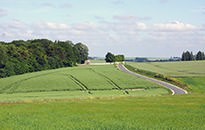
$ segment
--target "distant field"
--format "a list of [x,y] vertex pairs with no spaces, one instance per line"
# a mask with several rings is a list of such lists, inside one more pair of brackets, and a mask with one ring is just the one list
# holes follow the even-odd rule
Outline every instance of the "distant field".
[[183,62],[154,62],[142,63],[138,63],[128,62],[128,64],[133,66],[137,69],[141,69],[153,72],[160,74],[163,74],[171,77],[175,77],[178,81],[180,81],[185,84],[189,86],[193,91],[193,93],[198,94],[205,94],[205,61],[185,61]]
[[106,63],[105,60],[90,60],[91,63]]
[[204,77],[205,75],[205,61],[188,61],[184,62],[148,62],[142,63],[128,62],[128,64],[129,64],[136,68],[150,71],[163,74],[166,75],[174,77]]
[[[0,102],[10,101],[23,101],[28,99],[31,100],[50,99],[56,99],[84,97],[95,96],[99,96],[128,95],[151,95],[168,94],[169,92],[165,89],[153,83],[130,75],[125,73],[118,70],[112,65],[105,66],[84,66],[69,68],[63,68],[54,70],[50,70],[20,75],[10,77],[6,78],[0,79]],[[150,89],[154,89],[158,90],[152,93],[154,94],[149,93]],[[127,89],[140,89],[133,92]],[[125,94],[127,90],[128,94]]]

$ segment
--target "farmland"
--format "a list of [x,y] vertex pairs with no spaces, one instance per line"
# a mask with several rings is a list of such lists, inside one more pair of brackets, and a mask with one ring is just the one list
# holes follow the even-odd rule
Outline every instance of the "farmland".
[[168,129],[191,130],[201,130],[205,129],[205,124],[204,126],[205,118],[205,111],[204,113],[205,103],[204,105],[205,96],[199,95],[178,95],[174,96],[167,96],[159,97],[161,96],[149,97],[133,97],[110,99],[103,99],[63,101],[44,103],[20,104],[0,105],[0,119],[1,129],[27,129],[31,130],[40,129],[44,130],[53,129],[110,129],[114,130],[125,129],[140,129],[144,130],[147,129],[155,130],[153,129],[162,130]]
[[204,67],[205,65],[205,61],[187,61],[183,62],[152,62],[136,63],[132,62],[128,63],[129,65],[133,66],[138,69],[141,69],[158,73],[174,77],[205,77],[205,71]]
[[[144,129],[159,130],[169,129],[190,130],[201,130],[205,129],[204,121],[205,123],[205,100],[204,77],[201,73],[195,65],[204,64],[204,62],[190,62],[192,67],[192,71],[198,73],[193,76],[187,76],[181,72],[179,76],[178,69],[171,76],[178,76],[176,79],[190,86],[193,91],[186,95],[181,95],[151,96],[155,93],[163,93],[161,92],[156,92],[159,88],[154,88],[158,86],[154,86],[152,90],[149,85],[139,79],[132,78],[128,75],[117,70],[111,66],[95,66],[91,68],[86,66],[78,68],[83,70],[86,69],[86,73],[92,72],[90,75],[94,75],[97,81],[98,76],[92,73],[97,72],[104,75],[102,79],[104,81],[98,81],[103,83],[107,76],[108,77],[118,84],[123,90],[119,91],[112,90],[114,86],[110,84],[110,89],[108,90],[109,85],[107,86],[103,86],[104,91],[99,89],[98,91],[94,90],[91,86],[95,86],[95,84],[85,82],[81,79],[83,74],[82,72],[78,72],[75,68],[66,68],[49,71],[50,72],[54,72],[56,76],[61,75],[63,73],[70,74],[77,78],[85,84],[93,94],[95,94],[99,97],[98,93],[108,97],[103,97],[98,99],[89,97],[87,91],[78,91],[78,87],[71,91],[51,91],[51,89],[45,88],[46,92],[39,92],[21,93],[16,90],[12,92],[17,92],[16,98],[21,98],[25,100],[25,96],[29,97],[29,95],[41,99],[55,97],[54,99],[63,99],[61,100],[54,100],[50,102],[40,102],[25,104],[8,104],[0,105],[0,119],[1,129],[44,129],[42,130],[51,129],[116,129],[114,130],[123,129],[139,129],[146,130]],[[120,92],[127,88],[123,80],[117,79],[124,76],[128,78],[124,81],[129,81],[131,87],[134,83],[130,82],[134,80],[138,82],[136,87],[139,88],[143,86],[147,88],[144,96],[132,97],[127,97]],[[179,63],[181,63],[181,68],[184,70],[189,70],[188,65],[183,67],[184,62],[169,62],[169,67],[174,70],[174,65],[176,64],[180,67]],[[162,73],[170,76],[165,70],[163,72],[158,70],[158,73]],[[7,85],[5,80],[9,79],[8,77],[0,82]],[[8,89],[0,95],[7,95]],[[77,94],[85,98],[75,98]],[[47,71],[43,72],[37,72],[37,74],[48,73]],[[133,93],[140,93],[144,91],[133,91]],[[132,64],[133,66],[137,66],[139,63]],[[110,94],[114,94],[114,97],[109,97]],[[70,100],[64,100],[69,98],[67,95],[70,95]],[[114,73],[120,76],[119,77],[115,77]],[[15,77],[10,77],[16,82]],[[67,72],[68,69],[72,69],[72,71]],[[22,88],[22,91],[28,91]],[[145,70],[148,68],[140,68]],[[20,75],[23,79],[24,75]],[[82,73],[82,75],[78,74]],[[3,97],[1,97],[3,101]]]
[[[1,83],[0,90],[0,102],[11,102],[33,100],[57,99],[76,98],[88,97],[105,96],[113,96],[128,95],[126,96],[136,95],[140,96],[145,95],[162,95],[170,93],[165,89],[155,84],[139,78],[134,77],[130,75],[119,71],[111,65],[106,66],[83,66],[71,68],[64,68],[46,71],[31,73],[0,79],[0,85]],[[129,89],[137,89],[134,91]],[[153,93],[151,92],[153,89]]]
[[147,71],[154,72],[160,74],[166,75],[170,77],[172,77],[181,82],[189,86],[192,90],[193,94],[204,94],[205,92],[205,82],[204,84],[205,78],[205,70],[204,65],[205,67],[205,61],[186,61],[184,62],[163,62],[137,63],[127,63],[130,65],[136,68],[137,69],[142,69]]

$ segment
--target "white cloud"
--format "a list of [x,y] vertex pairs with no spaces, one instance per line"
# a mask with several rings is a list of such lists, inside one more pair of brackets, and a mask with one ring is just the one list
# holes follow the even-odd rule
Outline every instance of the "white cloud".
[[147,28],[147,27],[145,23],[137,23],[137,27],[142,30],[148,29]]
[[86,30],[97,29],[99,27],[96,23],[90,22],[79,22],[81,23],[77,23],[70,25],[74,28],[80,30],[85,30],[88,31]]
[[[132,56],[140,54],[142,55],[146,55],[145,52],[151,48],[155,48],[157,50],[154,52],[162,51],[164,50],[160,50],[161,46],[164,49],[171,48],[166,50],[167,54],[171,54],[174,49],[179,48],[183,51],[182,49],[198,47],[203,48],[205,47],[204,40],[205,42],[205,28],[202,26],[198,26],[186,23],[178,22],[178,21],[166,23],[160,23],[156,24],[148,25],[142,22],[138,22],[127,24],[123,22],[104,22],[100,23],[88,22],[83,22],[72,24],[59,23],[49,22],[41,22],[30,24],[26,24],[20,21],[13,21],[9,23],[0,23],[0,39],[2,40],[11,41],[15,39],[21,39],[25,40],[39,38],[47,38],[53,40],[71,40],[75,42],[82,42],[88,45],[90,49],[90,54],[93,56],[102,56],[108,49],[113,52],[118,50],[127,55],[132,55]],[[123,52],[122,48],[128,51]]]
[[196,30],[200,28],[194,25],[189,24],[185,24],[181,22],[177,21],[175,21],[173,22],[158,24],[154,24],[152,25],[152,29],[158,31],[181,31]]
[[4,23],[0,24],[0,27],[3,29],[7,29],[9,30],[12,29],[10,30],[15,29],[24,29],[28,26],[26,24],[20,21],[16,20],[13,20],[15,21],[11,21],[10,23]]
[[49,29],[47,30],[51,29],[55,29],[57,30],[64,29],[68,29],[71,27],[69,25],[61,23],[46,22],[37,22],[39,23],[34,23],[35,28],[44,29]]

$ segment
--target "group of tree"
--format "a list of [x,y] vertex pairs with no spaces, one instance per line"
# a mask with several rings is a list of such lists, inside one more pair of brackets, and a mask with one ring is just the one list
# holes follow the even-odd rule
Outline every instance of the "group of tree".
[[105,57],[105,61],[107,62],[111,62],[109,63],[114,62],[121,62],[125,61],[125,59],[124,55],[115,55],[110,52],[108,52]]
[[31,40],[25,41],[21,40],[17,40],[10,42],[0,42],[0,78],[20,74],[31,72],[39,71],[49,69],[54,69],[63,67],[74,66],[78,63],[81,64],[85,62],[88,58],[88,50],[87,46],[81,43],[74,44],[70,41],[56,41],[54,42],[47,39],[34,39],[36,40]]
[[183,52],[181,60],[183,61],[187,61],[200,60],[205,60],[205,56],[204,52],[198,51],[196,55],[195,56],[192,52],[186,51],[187,52]]

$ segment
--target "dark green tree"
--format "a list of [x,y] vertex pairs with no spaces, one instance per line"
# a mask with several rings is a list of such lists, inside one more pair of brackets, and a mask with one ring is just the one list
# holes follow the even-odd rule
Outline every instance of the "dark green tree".
[[107,62],[111,62],[109,63],[114,62],[116,61],[115,56],[115,55],[110,52],[108,52],[105,57],[105,61]]
[[6,64],[5,69],[4,67],[5,76],[11,76],[16,74],[14,68],[15,70],[15,64],[12,62],[8,61]]
[[4,68],[6,64],[7,60],[8,62],[7,48],[5,47],[6,46],[0,45],[0,68]]
[[185,61],[185,52],[183,52],[181,60],[184,61]]
[[200,51],[196,54],[196,60],[203,60],[204,56],[204,53]]
[[81,43],[76,43],[78,44],[75,44],[73,48],[76,59],[76,62],[80,64],[82,64],[86,62],[84,61],[88,59],[88,47],[85,45]]
[[193,58],[193,54],[192,54],[188,51],[184,52],[183,51],[182,57],[182,61],[191,61]]
[[124,55],[116,55],[115,57],[115,61],[119,62],[123,62],[125,59]]

